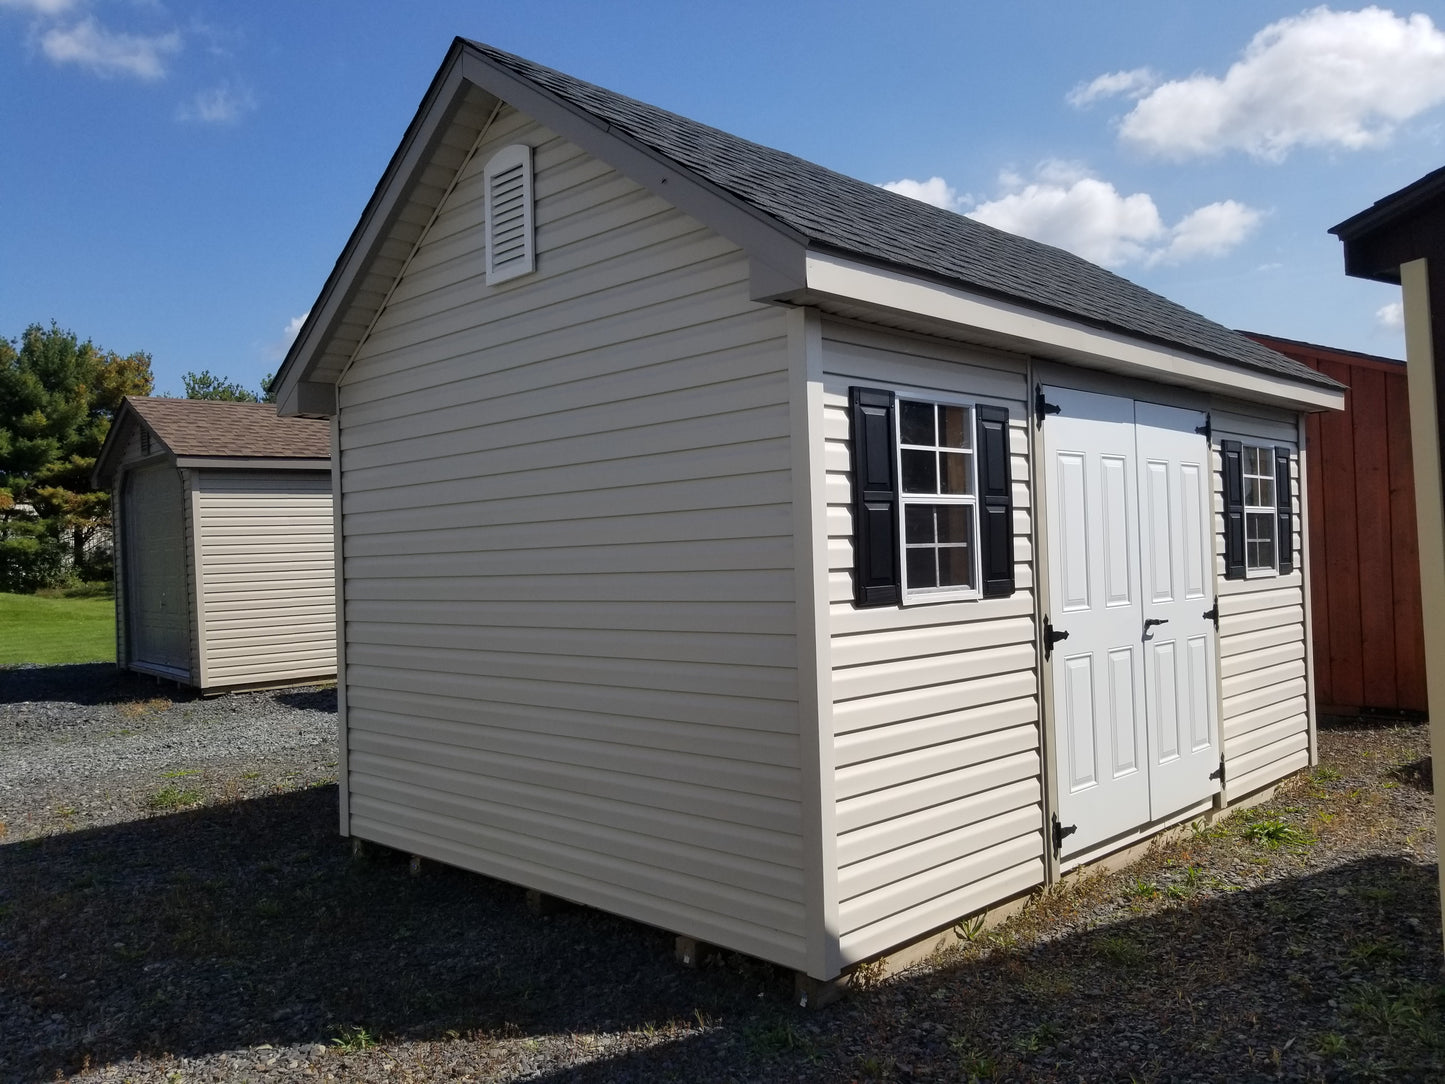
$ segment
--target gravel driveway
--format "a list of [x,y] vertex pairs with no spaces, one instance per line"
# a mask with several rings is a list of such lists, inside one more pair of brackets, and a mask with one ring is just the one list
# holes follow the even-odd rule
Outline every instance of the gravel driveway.
[[413,877],[403,856],[372,848],[358,857],[336,831],[334,692],[322,689],[254,693],[206,700],[99,666],[0,671],[0,1081],[148,1081],[475,1080],[481,1081],[1408,1080],[1445,1080],[1445,1049],[1432,799],[1418,764],[1429,745],[1424,726],[1345,725],[1321,730],[1322,764],[1267,805],[1185,835],[1121,874],[1088,878],[1041,897],[1020,916],[896,977],[863,971],[854,993],[824,1012],[795,1009],[789,973],[728,953],[688,971],[673,963],[669,934],[579,907],[534,916],[517,888],[428,863]]

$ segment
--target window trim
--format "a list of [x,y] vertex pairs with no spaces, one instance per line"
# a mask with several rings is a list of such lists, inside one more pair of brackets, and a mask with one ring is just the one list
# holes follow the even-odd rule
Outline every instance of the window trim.
[[[895,476],[898,480],[898,505],[895,511],[897,525],[900,604],[907,606],[980,599],[982,595],[981,525],[980,521],[978,424],[977,405],[973,399],[938,391],[897,387],[895,391],[892,448]],[[910,493],[904,489],[902,456],[905,447],[902,436],[903,404],[908,402],[939,406],[961,407],[967,412],[963,431],[968,434],[968,494]],[[969,508],[970,528],[970,554],[972,586],[911,587],[908,581],[908,544],[906,522],[907,509],[912,505],[951,505]],[[906,445],[910,449],[923,449],[925,445]],[[933,450],[947,450],[935,443]],[[931,548],[936,552],[940,546],[935,542]]]

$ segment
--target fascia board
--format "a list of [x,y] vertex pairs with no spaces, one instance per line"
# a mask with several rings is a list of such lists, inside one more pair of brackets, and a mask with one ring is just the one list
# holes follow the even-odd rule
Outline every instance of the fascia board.
[[745,250],[750,258],[771,270],[770,295],[784,292],[781,283],[791,283],[792,290],[803,287],[806,238],[596,117],[511,72],[496,65],[476,52],[463,52],[459,67],[464,78],[525,114]]
[[232,457],[200,456],[178,456],[175,461],[178,468],[239,470],[330,471],[330,458]]
[[972,292],[873,267],[830,254],[813,252],[807,256],[807,297],[815,301],[830,297],[921,317],[929,321],[982,331],[1024,353],[1144,378],[1164,381],[1308,411],[1343,410],[1346,391],[1299,383],[1129,337]]
[[306,381],[314,369],[322,346],[329,338],[333,327],[346,311],[367,264],[369,254],[382,243],[403,206],[411,185],[463,99],[463,77],[455,58],[450,56],[437,76],[355,228],[273,382],[280,414],[287,417],[301,412],[293,407],[295,383]]

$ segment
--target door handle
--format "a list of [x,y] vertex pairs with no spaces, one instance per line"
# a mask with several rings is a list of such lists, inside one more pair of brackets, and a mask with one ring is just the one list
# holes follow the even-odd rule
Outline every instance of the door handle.
[[1144,625],[1144,634],[1147,635],[1152,626],[1167,624],[1169,619],[1150,618],[1145,620]]

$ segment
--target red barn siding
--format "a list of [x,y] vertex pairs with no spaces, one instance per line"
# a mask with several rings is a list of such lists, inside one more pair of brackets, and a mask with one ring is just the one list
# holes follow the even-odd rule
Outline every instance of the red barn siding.
[[1310,582],[1313,612],[1312,631],[1318,711],[1325,714],[1389,711],[1425,712],[1427,706],[1418,548],[1405,369],[1404,362],[1247,332],[1259,343],[1304,363],[1350,387],[1346,410],[1307,416]]

